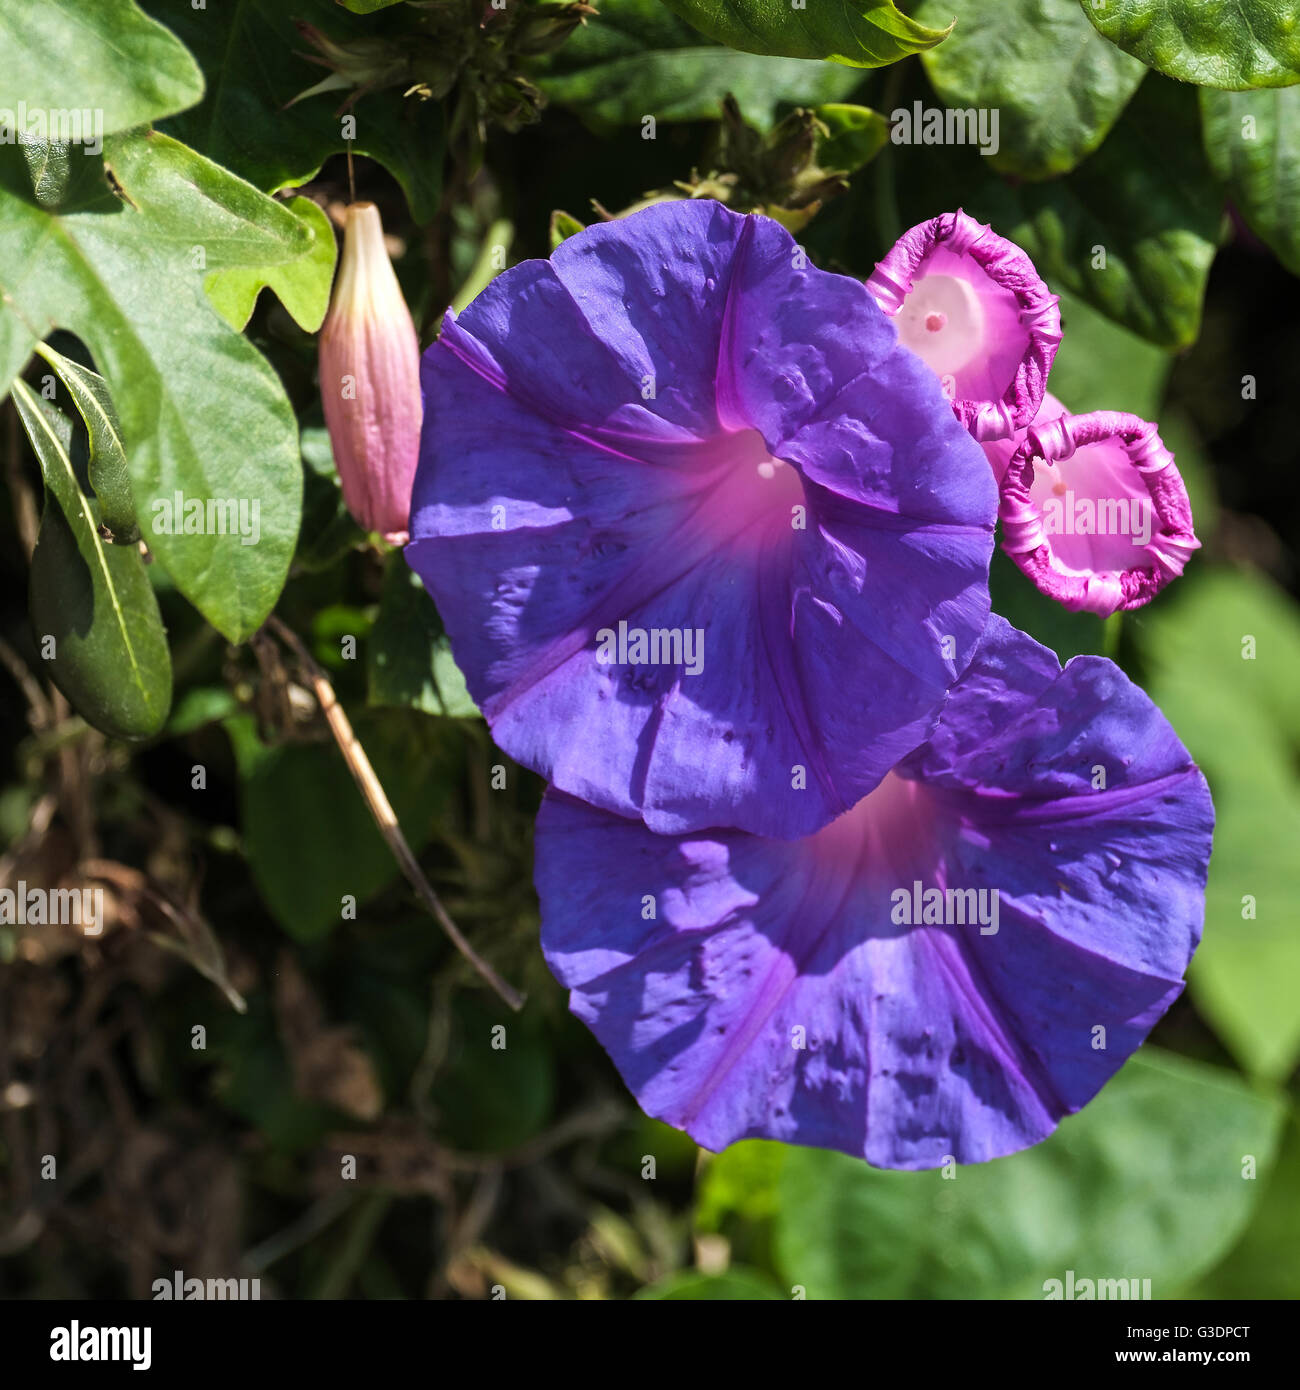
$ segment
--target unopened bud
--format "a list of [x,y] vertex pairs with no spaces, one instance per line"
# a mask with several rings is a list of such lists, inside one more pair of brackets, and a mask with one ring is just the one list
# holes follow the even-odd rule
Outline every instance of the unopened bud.
[[372,203],[362,202],[348,207],[340,267],[319,344],[320,387],[325,418],[346,506],[365,531],[378,531],[395,544],[404,542],[408,530],[410,499],[418,455],[421,418],[418,341],[414,325],[386,250],[379,211]]

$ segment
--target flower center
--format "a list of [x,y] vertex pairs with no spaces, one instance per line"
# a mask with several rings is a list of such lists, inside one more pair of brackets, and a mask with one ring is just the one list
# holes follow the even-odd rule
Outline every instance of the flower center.
[[747,429],[722,437],[710,462],[720,469],[719,488],[710,509],[720,526],[738,534],[753,534],[754,523],[762,523],[758,530],[764,532],[772,525],[791,526],[794,506],[805,502],[802,477],[796,467],[771,455],[757,430]]
[[955,373],[972,361],[982,351],[985,329],[984,312],[977,293],[967,281],[951,275],[931,274],[917,279],[895,319],[901,343],[919,356],[940,376]]

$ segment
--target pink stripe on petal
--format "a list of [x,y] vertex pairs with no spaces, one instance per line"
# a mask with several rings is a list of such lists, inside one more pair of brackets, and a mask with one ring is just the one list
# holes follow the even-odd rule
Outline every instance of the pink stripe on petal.
[[901,342],[924,360],[943,380],[959,419],[980,443],[1006,439],[1033,420],[1042,401],[1046,380],[1061,339],[1058,299],[1046,287],[1025,251],[959,210],[921,223],[906,232],[878,265],[866,284],[883,311],[895,320]]
[[1172,454],[1161,441],[1156,426],[1130,414],[1100,411],[1035,420],[1010,458],[1000,479],[1002,548],[1042,592],[1073,611],[1090,611],[1102,617],[1143,606],[1182,570],[1200,543],[1195,536],[1189,500]]

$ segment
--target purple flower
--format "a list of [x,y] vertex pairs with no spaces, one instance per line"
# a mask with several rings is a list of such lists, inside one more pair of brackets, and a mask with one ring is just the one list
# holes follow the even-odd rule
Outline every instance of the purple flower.
[[444,332],[422,361],[425,417],[407,557],[436,600],[469,686],[502,749],[564,791],[668,833],[725,825],[783,838],[814,832],[852,805],[928,734],[949,687],[969,663],[985,624],[995,491],[986,460],[946,403],[933,373],[906,349],[861,283],[814,269],[778,224],[703,200],[663,204],[573,236],[546,261],[528,261],[500,275]]
[[959,418],[979,441],[1003,439],[1032,421],[1041,402],[1048,374],[1062,336],[1057,298],[1049,292],[1025,251],[959,210],[922,222],[905,233],[876,267],[866,286],[898,328],[901,342],[920,356],[940,378]]
[[1106,411],[1074,416],[1048,392],[1033,424],[1010,440],[984,446],[1001,487],[1002,547],[1043,593],[1074,611],[1088,610],[1102,617],[1143,606],[1181,572],[1200,543],[1194,535],[1190,503],[1172,453],[1163,445],[1155,426],[1133,415]]
[[881,1167],[913,1169],[988,1160],[1034,1144],[1096,1094],[1174,1000],[1200,934],[1214,811],[1205,781],[1159,711],[1111,662],[1085,655],[1060,668],[1054,654],[994,616],[976,659],[951,694],[935,733],[859,805],[815,835],[792,843],[727,831],[656,837],[639,824],[549,792],[538,821],[536,877],[547,961],[645,1109],[714,1151],[748,1136],[844,1150]]

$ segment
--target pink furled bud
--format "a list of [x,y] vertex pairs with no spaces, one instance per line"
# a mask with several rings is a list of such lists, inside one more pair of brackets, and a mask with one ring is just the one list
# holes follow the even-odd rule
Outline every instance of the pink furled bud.
[[876,267],[866,284],[882,310],[896,321],[900,342],[918,355],[939,376],[960,420],[981,444],[1010,437],[1032,421],[1041,403],[1046,379],[1062,337],[1057,296],[1051,295],[1025,251],[958,209],[915,226],[905,233]]
[[415,328],[385,247],[381,219],[376,205],[363,201],[347,208],[342,255],[331,302],[319,339],[319,377],[324,413],[345,502],[354,518],[366,531],[378,531],[393,544],[405,544],[409,525],[410,496],[418,457],[422,407],[419,380],[419,350]]
[[1035,421],[1012,440],[984,446],[999,482],[1003,548],[1043,593],[1074,611],[1090,611],[1101,617],[1142,606],[1180,573],[1200,543],[1194,535],[1190,503],[1174,458],[1161,441],[1155,426],[1131,414],[1106,411],[1073,416],[1047,392]]

